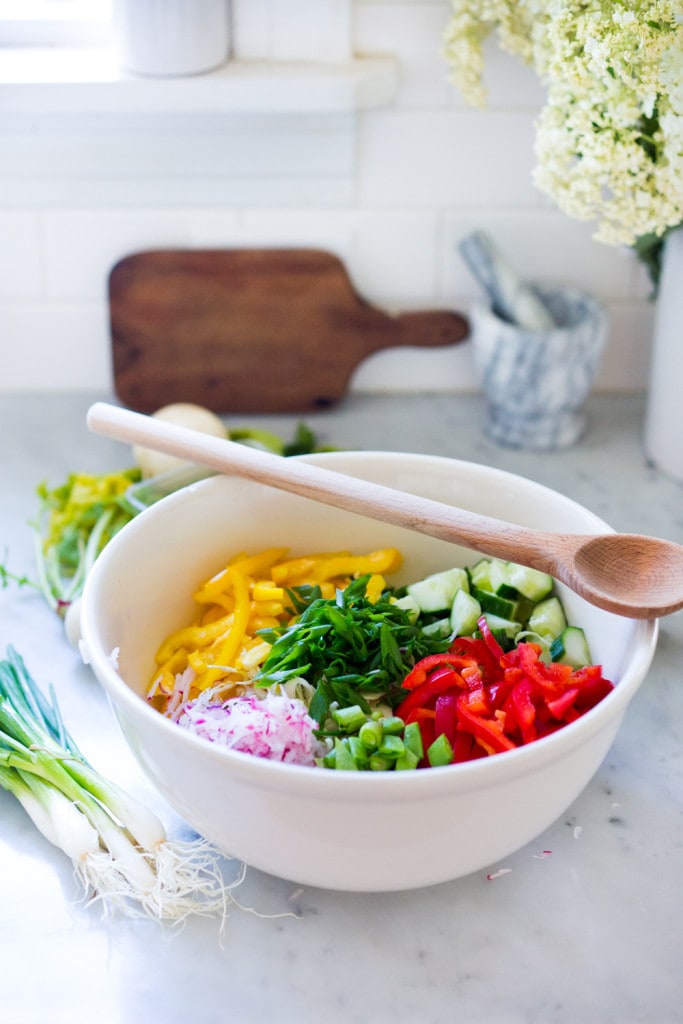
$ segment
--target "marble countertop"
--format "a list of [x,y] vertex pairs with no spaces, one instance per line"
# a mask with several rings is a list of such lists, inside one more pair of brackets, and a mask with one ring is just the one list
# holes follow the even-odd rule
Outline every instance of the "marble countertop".
[[[242,906],[232,910],[221,938],[217,919],[194,917],[179,931],[142,919],[103,917],[100,905],[79,903],[70,863],[41,837],[12,796],[0,790],[0,960],[3,978],[0,1016],[10,1024],[60,1024],[91,1019],[103,1024],[179,1023],[304,1024],[320,1020],[348,1024],[435,1024],[456,1019],[464,1024],[626,1024],[683,1022],[683,983],[680,966],[683,923],[683,781],[681,729],[683,718],[683,612],[662,620],[655,660],[602,767],[574,805],[537,840],[499,864],[454,882],[401,894],[354,895],[305,888],[250,870],[235,893]],[[477,396],[441,395],[351,396],[334,410],[304,417],[324,442],[343,447],[420,451],[500,466],[561,490],[621,530],[650,533],[683,543],[683,487],[647,465],[641,448],[643,401],[633,396],[593,396],[587,433],[575,448],[546,455],[496,448],[481,435],[482,402]],[[15,572],[30,574],[33,566],[31,519],[36,511],[35,486],[44,479],[55,487],[72,471],[103,472],[131,464],[127,448],[87,433],[84,416],[90,403],[108,395],[4,395],[0,400],[3,475],[0,493],[0,559]],[[91,760],[157,806],[171,832],[181,825],[140,777],[96,680],[65,640],[62,624],[30,588],[0,588],[0,653],[14,645],[42,686],[53,681],[69,728]],[[248,422],[292,437],[297,417],[260,417],[226,420],[231,426]]]

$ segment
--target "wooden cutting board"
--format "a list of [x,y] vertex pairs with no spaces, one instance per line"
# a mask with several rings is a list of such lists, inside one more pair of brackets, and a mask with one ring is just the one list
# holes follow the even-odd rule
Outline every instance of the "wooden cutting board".
[[468,323],[462,315],[446,311],[414,312],[393,316],[373,307],[356,293],[341,261],[330,253],[311,249],[230,249],[222,250],[166,250],[135,253],[116,263],[109,276],[109,304],[115,393],[123,403],[139,412],[151,412],[171,402],[194,402],[219,413],[306,412],[330,406],[343,397],[355,368],[370,354],[394,346],[432,347],[456,344],[468,335]]

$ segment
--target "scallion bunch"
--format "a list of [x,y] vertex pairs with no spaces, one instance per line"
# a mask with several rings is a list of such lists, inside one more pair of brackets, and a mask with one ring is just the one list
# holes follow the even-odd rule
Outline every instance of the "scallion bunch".
[[65,727],[52,686],[49,701],[27,671],[23,659],[12,647],[0,664],[0,786],[14,794],[43,835],[70,858],[87,897],[102,901],[108,909],[124,910],[128,914],[144,913],[157,919],[180,920],[193,913],[225,915],[231,900],[231,886],[224,883],[218,853],[204,840],[180,842],[169,840],[157,816],[100,774],[82,754]]

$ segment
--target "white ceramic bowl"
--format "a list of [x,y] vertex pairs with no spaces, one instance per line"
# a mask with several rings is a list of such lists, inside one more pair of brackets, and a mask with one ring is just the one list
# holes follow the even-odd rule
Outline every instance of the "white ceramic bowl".
[[[160,640],[192,617],[192,591],[235,553],[276,546],[289,546],[293,553],[344,548],[359,552],[394,544],[404,553],[404,564],[395,582],[408,582],[448,566],[472,564],[477,556],[466,549],[324,506],[247,481],[216,476],[180,491],[136,517],[105,549],[90,574],[83,598],[81,626],[85,655],[110,698],[124,734],[142,768],[170,804],[189,824],[227,853],[259,869],[301,884],[355,891],[401,890],[437,883],[483,869],[530,842],[559,817],[587,785],[611,746],[627,707],[644,678],[654,653],[657,631],[655,622],[626,620],[595,608],[561,587],[560,592],[571,620],[585,628],[594,658],[617,685],[611,694],[578,721],[526,747],[466,764],[400,773],[351,773],[279,764],[223,748],[184,731],[147,705],[144,695]],[[563,495],[525,479],[480,465],[423,455],[350,452],[306,457],[320,465],[529,526],[578,533],[603,532],[603,521]],[[112,663],[112,650],[118,649],[118,668]]]

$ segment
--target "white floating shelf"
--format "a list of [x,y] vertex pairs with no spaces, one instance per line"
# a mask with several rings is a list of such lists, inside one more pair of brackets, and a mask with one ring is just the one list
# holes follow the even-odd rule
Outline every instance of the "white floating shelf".
[[306,114],[351,112],[385,105],[393,99],[397,84],[397,64],[391,57],[366,57],[333,64],[301,62],[253,62],[231,61],[215,72],[183,78],[146,78],[128,75],[119,70],[109,49],[24,49],[0,47],[0,112],[18,114],[153,114],[198,112],[211,113]]

